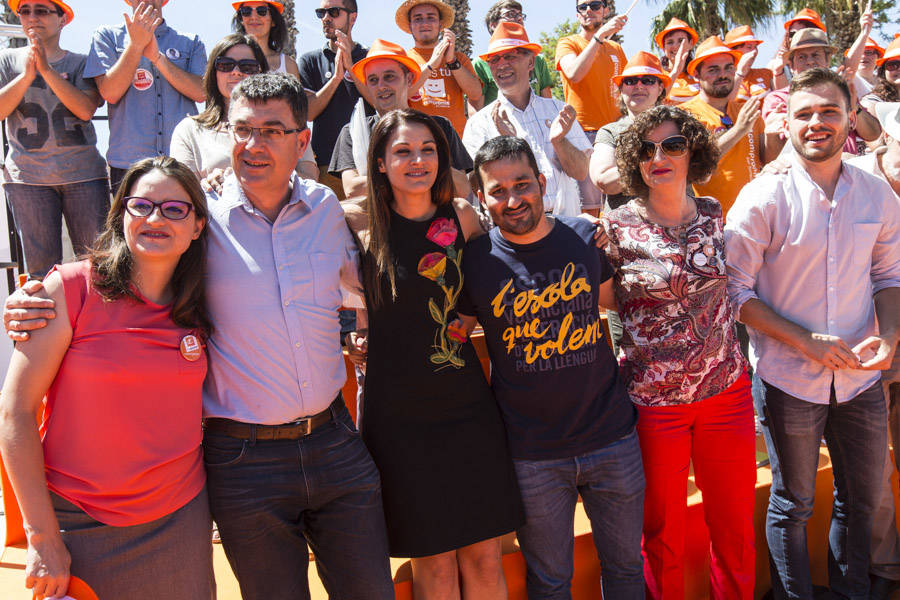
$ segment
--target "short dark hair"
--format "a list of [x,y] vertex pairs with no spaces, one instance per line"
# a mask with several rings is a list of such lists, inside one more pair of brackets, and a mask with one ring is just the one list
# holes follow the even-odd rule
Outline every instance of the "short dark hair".
[[716,170],[720,154],[718,147],[714,138],[702,123],[682,109],[666,105],[659,105],[637,115],[632,125],[619,136],[615,150],[615,155],[621,183],[626,193],[647,199],[649,191],[640,170],[640,152],[642,144],[648,133],[666,122],[673,122],[681,134],[687,138],[690,158],[686,184],[704,180]]
[[358,13],[358,6],[356,0],[342,0],[343,2],[344,8],[348,11],[352,13]]
[[298,128],[302,129],[306,128],[308,110],[308,104],[305,92],[302,86],[295,77],[283,73],[269,72],[250,76],[241,81],[233,90],[231,96],[232,105],[236,100],[243,98],[253,103],[262,103],[271,100],[285,100],[290,107]]
[[814,68],[803,72],[792,79],[789,88],[789,100],[791,95],[800,90],[809,89],[824,84],[831,84],[836,86],[840,91],[845,101],[845,105],[848,109],[851,105],[851,96],[849,87],[843,77],[834,72],[829,69],[823,68]]
[[[272,23],[268,38],[268,46],[271,51],[282,53],[287,42],[288,30],[286,23],[283,16],[273,4],[269,3],[269,13]],[[232,31],[242,34],[246,33],[239,11],[236,11],[232,21]]]
[[489,33],[493,33],[493,30],[499,22],[501,12],[506,9],[513,9],[521,12],[523,9],[521,4],[515,0],[500,0],[491,6],[488,10],[485,16],[485,24]]
[[474,187],[476,191],[483,191],[484,185],[480,170],[483,165],[492,162],[505,159],[519,159],[524,156],[532,169],[536,178],[541,174],[533,153],[527,142],[521,138],[510,136],[497,136],[485,142],[477,152],[473,161],[473,171]]

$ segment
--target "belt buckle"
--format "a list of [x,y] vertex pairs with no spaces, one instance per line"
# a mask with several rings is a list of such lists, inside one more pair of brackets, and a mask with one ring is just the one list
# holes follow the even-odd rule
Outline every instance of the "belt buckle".
[[302,437],[310,434],[312,429],[312,417],[308,417],[295,421],[295,423],[300,429],[300,437]]

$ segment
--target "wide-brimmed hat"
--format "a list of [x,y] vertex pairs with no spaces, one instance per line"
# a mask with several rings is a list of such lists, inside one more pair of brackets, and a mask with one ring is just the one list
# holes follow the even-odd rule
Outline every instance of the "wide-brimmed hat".
[[[67,24],[71,23],[74,18],[74,12],[72,8],[60,0],[48,0],[52,3],[60,7],[67,17]],[[12,12],[18,14],[18,8],[22,1],[23,0],[9,0],[9,7]]]
[[790,59],[793,53],[798,50],[804,48],[813,48],[817,47],[822,48],[831,53],[837,52],[837,48],[829,44],[826,32],[823,30],[812,28],[809,28],[798,31],[792,38],[788,52],[788,59]]
[[616,85],[621,86],[624,78],[629,77],[647,75],[655,76],[661,80],[665,86],[668,86],[671,80],[668,74],[662,69],[660,61],[656,55],[643,51],[639,51],[629,59],[621,74],[613,77],[612,80]]
[[887,47],[881,58],[876,61],[876,65],[879,67],[886,62],[890,60],[900,58],[900,34],[897,34],[892,42]]
[[260,1],[270,5],[276,8],[281,15],[284,11],[284,5],[282,1],[276,0],[241,0],[243,1],[233,2],[231,4],[235,11],[239,10],[242,5],[252,1]]
[[417,80],[421,73],[421,69],[418,63],[413,59],[409,57],[405,51],[400,45],[380,39],[376,39],[371,46],[365,58],[358,61],[352,66],[352,72],[360,81],[364,81],[365,77],[364,73],[366,64],[374,60],[381,59],[388,59],[395,60],[409,69],[415,76]]
[[875,104],[876,116],[885,133],[896,140],[900,140],[900,102],[879,102]]
[[[885,48],[884,48],[879,45],[875,41],[868,37],[865,44],[864,50],[870,49],[875,50],[879,57],[879,58],[883,56],[885,52]],[[844,55],[848,57],[850,49],[844,51]]]
[[763,41],[755,36],[749,25],[743,25],[732,29],[726,33],[723,41],[725,45],[732,48],[735,46],[746,43],[756,43],[757,45],[763,43]]
[[482,59],[486,61],[493,55],[510,49],[523,48],[527,49],[536,55],[540,53],[542,48],[539,44],[530,42],[524,28],[521,24],[508,22],[502,22],[497,25],[490,39],[487,52],[478,56]]
[[673,17],[662,31],[656,34],[655,41],[660,48],[664,48],[663,44],[665,36],[672,31],[683,30],[690,36],[693,44],[697,43],[699,36],[696,31],[692,28],[684,21]]
[[789,29],[792,23],[799,21],[807,21],[813,24],[817,28],[823,31],[827,31],[825,24],[821,20],[819,13],[809,8],[804,8],[798,12],[795,16],[787,21],[784,25],[785,30]]
[[429,4],[434,6],[438,11],[441,19],[440,28],[443,29],[448,28],[453,24],[455,17],[455,9],[449,5],[439,0],[407,0],[400,5],[395,14],[395,22],[401,30],[407,33],[411,33],[410,26],[409,14],[412,8],[424,4]]
[[736,65],[741,56],[741,53],[726,46],[722,40],[717,36],[711,36],[706,39],[697,47],[695,57],[688,65],[686,71],[693,76],[696,70],[703,61],[713,56],[720,55],[731,55]]

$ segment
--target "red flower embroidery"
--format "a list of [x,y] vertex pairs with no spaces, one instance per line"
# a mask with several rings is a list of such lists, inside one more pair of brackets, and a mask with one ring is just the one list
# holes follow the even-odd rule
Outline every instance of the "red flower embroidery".
[[421,275],[433,281],[438,281],[442,279],[446,269],[446,264],[447,258],[445,254],[437,252],[433,252],[425,255],[420,260],[417,267],[417,272]]
[[456,319],[447,325],[447,336],[454,341],[461,344],[466,342],[467,336],[461,319]]
[[458,232],[456,225],[451,219],[443,218],[439,218],[432,223],[426,235],[427,239],[444,248],[452,245],[457,238]]

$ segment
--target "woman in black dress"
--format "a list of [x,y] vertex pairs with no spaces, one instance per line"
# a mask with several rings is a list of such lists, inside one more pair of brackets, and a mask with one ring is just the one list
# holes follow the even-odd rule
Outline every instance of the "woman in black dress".
[[414,595],[420,600],[434,598],[506,598],[499,537],[523,523],[523,511],[501,417],[474,350],[458,326],[456,308],[462,282],[461,261],[466,239],[482,232],[475,211],[463,200],[453,199],[447,140],[436,123],[424,114],[409,109],[390,112],[373,129],[368,158],[369,182],[366,229],[357,232],[363,248],[362,263],[369,327],[362,435],[381,473],[391,556],[412,557]]

